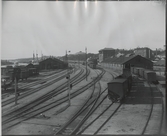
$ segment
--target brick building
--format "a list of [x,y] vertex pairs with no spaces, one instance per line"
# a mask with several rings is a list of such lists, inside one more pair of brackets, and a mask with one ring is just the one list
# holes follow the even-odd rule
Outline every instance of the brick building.
[[148,59],[146,59],[146,58],[139,55],[134,55],[130,56],[125,56],[117,57],[109,58],[103,61],[101,64],[102,67],[107,68],[116,69],[122,72],[122,71],[124,68],[129,69],[132,67],[139,67],[149,69],[153,69],[153,62]]
[[141,56],[146,58],[150,60],[154,60],[154,56],[155,58],[153,51],[150,49],[146,47],[144,48],[138,48],[134,50],[135,55],[141,55]]
[[101,62],[105,60],[105,59],[110,57],[115,56],[115,50],[112,48],[106,48],[99,50],[99,62]]

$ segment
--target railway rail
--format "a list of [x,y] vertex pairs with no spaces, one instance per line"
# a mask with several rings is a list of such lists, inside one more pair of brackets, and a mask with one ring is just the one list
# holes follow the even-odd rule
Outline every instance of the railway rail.
[[[101,114],[90,123],[86,123],[86,127],[85,127],[81,129],[81,128],[86,120],[90,117],[97,108],[101,105],[103,101],[107,99],[107,95],[103,96],[102,95],[107,89],[107,88],[99,95],[98,96],[98,97],[90,102],[89,105],[85,106],[85,105],[80,109],[79,110],[76,114],[76,115],[71,118],[60,130],[55,133],[55,135],[61,134],[76,135],[81,135],[84,130],[86,129],[94,122],[105,112],[112,106],[114,102],[111,103]],[[84,110],[87,110],[90,105],[94,105],[90,108],[90,112],[88,109],[88,111],[85,116],[84,116],[82,120],[79,119],[80,121],[77,126],[72,130],[66,128],[68,127],[71,128],[68,126],[74,122],[76,123],[75,119],[76,120],[77,118],[81,118],[78,116],[81,115],[82,117],[82,113],[86,111]],[[122,105],[120,104],[113,114],[109,117],[107,121],[103,124],[102,125],[101,127],[103,127],[103,126],[114,114],[119,108]],[[100,103],[97,103],[97,99],[98,101],[100,97],[102,97],[100,101],[98,102]],[[117,75],[115,75],[111,74],[113,77]],[[98,131],[94,133],[96,133],[99,131],[97,130]],[[67,130],[67,133],[66,131]]]
[[[40,109],[37,109],[31,112],[34,114],[31,114],[31,116],[29,111],[27,114],[25,112],[28,111],[36,106],[40,103],[45,101],[52,97],[53,97],[53,95],[57,95],[59,93],[63,93],[61,92],[63,91],[59,92],[56,88],[57,92],[56,94],[53,94],[56,92],[53,92],[54,90],[48,94],[46,95],[48,96],[42,96],[42,97],[38,99],[33,102],[29,103],[29,104],[24,106],[24,107],[21,108],[23,109],[17,109],[17,110],[12,112],[11,114],[11,112],[5,115],[4,115],[2,123],[3,125],[3,129],[6,129],[13,126],[17,124],[21,121],[25,120],[29,118],[32,118],[34,116],[39,115],[39,113],[46,111],[68,100],[67,97],[68,96],[63,96],[65,97],[61,98],[58,100],[47,105],[46,105],[39,110]],[[82,91],[78,91],[71,94],[71,96],[72,98],[76,96],[80,93],[82,93]],[[26,116],[26,119],[25,118],[21,119],[20,117],[25,117],[23,116],[27,115],[29,114],[30,116],[27,118]],[[76,78],[75,77],[75,81],[79,82],[80,81]],[[62,88],[61,86],[59,91],[63,88],[65,87],[63,86]],[[82,81],[84,78],[86,77],[82,77]],[[62,90],[64,91],[66,91],[66,89]],[[91,86],[87,86],[85,87],[89,87]],[[12,116],[8,116],[10,115],[12,114]],[[20,118],[19,119],[19,120],[16,119]]]
[[[141,135],[146,135],[144,134],[151,133],[146,131],[150,131],[149,128],[149,123],[151,120],[152,115],[153,115],[155,103],[154,101],[154,97],[153,92],[154,94],[153,85],[154,84],[152,84],[148,82],[148,83],[150,90],[151,95],[150,112],[149,112],[147,120],[145,125],[141,133]],[[163,119],[164,104],[163,101],[162,96],[162,94],[160,98],[161,100],[162,109],[161,112],[161,117],[160,121],[159,125],[160,123],[159,127],[155,127],[157,128],[153,130],[154,132],[152,133],[156,134],[160,134],[161,132],[162,125]],[[160,92],[158,88],[157,87],[156,85],[156,91],[157,89],[159,93]]]
[[[29,83],[25,85],[19,85],[19,88],[18,93],[23,93],[22,90],[28,88],[29,87],[30,88],[37,84],[42,84],[49,81],[50,80],[52,80],[58,76],[64,73],[65,71],[62,72],[61,70],[61,73],[55,72],[59,74],[57,75],[58,74],[54,75],[53,75],[50,77],[36,81]],[[2,94],[2,99],[9,95],[9,93],[4,93],[6,94]],[[64,78],[64,76],[61,77]],[[29,91],[28,89],[27,91]]]
[[[44,88],[51,85],[56,82],[66,77],[67,74],[64,74],[64,75],[55,79],[52,79],[53,77],[51,79],[53,80],[49,82],[44,84],[37,88],[33,89],[31,89],[25,92],[18,97],[18,100],[26,97],[38,91],[39,91]],[[15,97],[12,97],[12,98],[2,101],[2,107],[3,107],[15,101]],[[78,74],[84,73],[83,72],[82,70],[81,73]],[[22,93],[20,91],[17,93]],[[56,75],[55,77],[57,77]],[[42,82],[44,82],[43,80]]]

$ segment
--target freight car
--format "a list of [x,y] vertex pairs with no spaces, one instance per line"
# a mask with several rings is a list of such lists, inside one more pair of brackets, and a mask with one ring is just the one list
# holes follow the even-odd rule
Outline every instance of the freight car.
[[119,79],[115,79],[108,83],[108,95],[109,99],[113,101],[113,102],[117,101],[121,101],[126,95],[128,91],[128,80],[125,78],[117,78]]
[[12,85],[12,81],[9,76],[5,76],[1,75],[1,86],[2,90],[6,91],[6,89]]
[[139,76],[140,76],[140,71],[145,68],[134,67],[134,69],[133,73]]
[[[18,78],[16,79],[20,80],[19,79],[23,80],[26,79],[27,81],[27,78],[31,76],[38,75],[39,73],[39,69],[37,68],[30,68],[23,66],[17,66],[17,67],[19,70]],[[5,67],[1,67],[1,72],[2,70],[1,75],[5,76],[9,76],[9,77],[13,82],[14,80],[14,68],[12,66],[9,66]]]
[[89,63],[88,66],[93,69],[96,69],[96,64],[92,63]]
[[28,70],[29,76],[34,76],[39,74],[39,70],[38,72],[37,68],[29,68]]
[[149,82],[158,83],[156,76],[156,73],[154,71],[147,69],[142,68],[138,68],[134,67],[134,71],[133,72],[131,68],[131,71],[132,73],[137,75],[143,78],[144,79],[145,79]]
[[157,82],[156,73],[152,71],[144,71],[144,78],[149,82]]

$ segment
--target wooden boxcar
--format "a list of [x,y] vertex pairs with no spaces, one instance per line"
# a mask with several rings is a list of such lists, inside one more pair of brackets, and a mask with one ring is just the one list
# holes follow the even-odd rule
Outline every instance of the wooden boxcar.
[[22,79],[26,79],[26,81],[29,75],[28,69],[27,71],[21,71],[19,77],[20,75],[19,79],[24,80]]
[[134,67],[131,67],[130,69],[131,73],[134,73]]
[[143,78],[144,73],[145,69],[144,68],[140,68],[139,71],[139,76]]
[[139,77],[140,75],[140,70],[144,69],[139,67],[134,67],[134,74],[138,75]]
[[26,81],[29,76],[28,68],[24,66],[20,66],[17,68],[21,68],[20,69],[19,79],[24,80],[22,79],[26,79]]
[[157,81],[156,74],[155,72],[151,71],[144,71],[144,78],[149,82],[156,82]]
[[6,89],[12,85],[12,81],[10,77],[8,76],[1,75],[1,88],[6,91]]
[[127,79],[123,78],[118,79],[120,78],[116,79],[115,79],[108,83],[108,95],[109,99],[111,99],[113,101],[118,100],[122,100],[125,96],[128,90],[128,84]]
[[91,64],[88,64],[90,68],[95,69],[96,69],[96,65],[93,63],[89,63]]

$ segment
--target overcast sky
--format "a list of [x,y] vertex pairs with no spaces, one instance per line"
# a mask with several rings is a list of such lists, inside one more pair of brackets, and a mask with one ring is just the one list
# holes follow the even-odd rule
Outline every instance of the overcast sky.
[[33,51],[38,53],[41,57],[41,52],[45,55],[61,56],[65,55],[65,51],[70,50],[72,54],[80,51],[84,51],[87,46],[88,52],[97,53],[101,49],[108,47],[116,49],[119,48],[127,49],[139,47],[148,47],[152,49],[161,48],[165,45],[165,7],[162,3],[145,1],[123,1],[119,2],[109,1],[86,2],[72,1],[67,2],[59,1],[2,1],[2,34],[1,59],[11,59],[32,57]]

